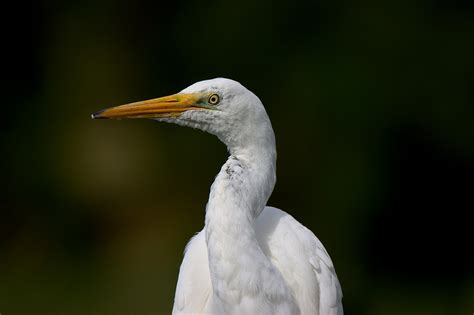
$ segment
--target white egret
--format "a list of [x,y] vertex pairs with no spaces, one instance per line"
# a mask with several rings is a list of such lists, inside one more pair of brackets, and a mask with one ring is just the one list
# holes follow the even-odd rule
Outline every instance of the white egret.
[[322,244],[313,233],[284,211],[265,205],[273,190],[276,179],[276,151],[274,133],[268,116],[259,98],[236,81],[222,78],[196,82],[175,95],[109,108],[93,114],[93,118],[148,118],[196,128],[217,136],[227,147],[230,155],[212,184],[206,209],[205,226],[187,245],[178,280],[173,310],[173,314],[301,314],[339,315],[343,314],[341,289],[330,257]]

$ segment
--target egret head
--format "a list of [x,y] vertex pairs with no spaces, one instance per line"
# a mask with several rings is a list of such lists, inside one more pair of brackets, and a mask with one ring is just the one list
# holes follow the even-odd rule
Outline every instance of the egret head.
[[263,106],[258,97],[236,81],[223,78],[217,78],[198,82],[173,95],[158,98],[109,108],[97,112],[92,115],[93,119],[103,118],[114,119],[137,118],[145,118],[174,123],[199,129],[215,135],[228,146],[229,150],[234,150],[251,145],[265,145],[260,141],[268,141],[275,142],[270,122]]

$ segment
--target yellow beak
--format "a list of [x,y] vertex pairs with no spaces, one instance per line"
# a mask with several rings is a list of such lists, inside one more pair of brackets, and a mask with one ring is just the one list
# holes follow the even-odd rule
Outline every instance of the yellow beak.
[[137,118],[151,118],[176,117],[186,111],[191,110],[209,109],[205,101],[204,95],[200,93],[184,94],[179,93],[173,95],[118,106],[105,109],[92,114],[92,119],[114,119]]

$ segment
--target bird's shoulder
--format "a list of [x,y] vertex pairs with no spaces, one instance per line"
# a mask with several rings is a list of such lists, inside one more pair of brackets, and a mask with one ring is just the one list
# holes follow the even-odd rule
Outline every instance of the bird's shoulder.
[[330,314],[338,315],[342,314],[342,291],[331,258],[321,242],[312,232],[287,213],[279,209],[271,207],[266,207],[257,219],[255,228],[260,246],[264,252],[281,274],[294,293],[300,307],[301,313]]
[[206,242],[204,230],[202,230],[193,237],[188,243],[185,250],[185,254],[181,265],[175,295],[175,299],[173,309],[173,314],[187,314],[198,311],[205,314],[210,306],[210,302],[212,290],[209,268]]

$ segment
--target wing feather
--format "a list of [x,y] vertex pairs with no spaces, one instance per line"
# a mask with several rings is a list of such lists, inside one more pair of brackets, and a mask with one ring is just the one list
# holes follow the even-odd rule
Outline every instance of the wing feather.
[[300,308],[301,314],[338,315],[343,315],[342,298],[342,292],[331,258],[322,244],[313,233],[284,211],[271,207],[266,207],[257,220],[256,225],[256,232],[262,249],[282,275],[285,280],[292,290]]
[[202,314],[209,313],[212,288],[209,269],[207,250],[205,239],[204,231],[201,231],[192,238],[186,247],[183,261],[181,265],[177,284],[173,309],[173,314]]

